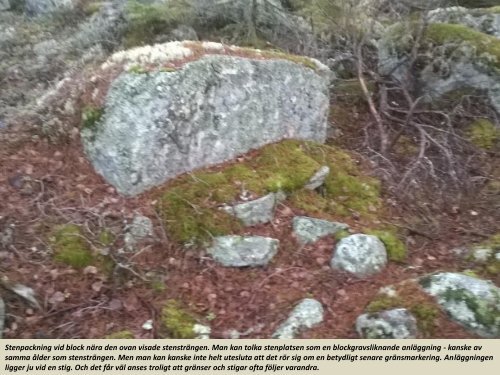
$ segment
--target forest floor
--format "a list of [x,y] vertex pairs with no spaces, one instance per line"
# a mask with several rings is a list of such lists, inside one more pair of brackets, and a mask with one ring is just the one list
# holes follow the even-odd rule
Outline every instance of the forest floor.
[[[335,243],[335,238],[326,238],[314,244],[301,247],[293,237],[291,221],[294,215],[304,214],[284,202],[279,206],[273,223],[247,228],[246,233],[270,236],[280,240],[280,250],[268,267],[248,269],[231,269],[220,266],[196,248],[186,249],[169,241],[155,210],[156,190],[133,198],[124,198],[94,172],[80,145],[77,137],[65,144],[54,145],[40,139],[4,143],[0,149],[0,230],[10,225],[14,230],[13,240],[6,248],[0,249],[0,270],[4,283],[19,283],[33,289],[40,305],[37,309],[6,289],[1,291],[7,310],[4,338],[102,338],[114,332],[128,330],[137,338],[161,338],[160,318],[162,306],[169,298],[181,301],[202,321],[212,326],[212,338],[226,338],[231,330],[238,330],[243,338],[267,338],[286,318],[297,301],[308,296],[319,300],[325,308],[325,318],[322,324],[302,334],[301,338],[356,338],[355,321],[381,287],[437,271],[462,271],[471,266],[452,251],[479,242],[498,231],[498,211],[489,199],[479,196],[463,200],[456,206],[445,208],[436,206],[432,194],[427,200],[401,199],[390,194],[385,186],[382,194],[387,208],[378,220],[400,226],[406,234],[407,258],[403,263],[391,263],[378,275],[363,279],[357,279],[341,272],[332,272],[329,263]],[[133,255],[115,254],[115,260],[123,256],[123,267],[116,266],[111,276],[94,267],[77,270],[55,261],[51,254],[50,236],[55,224],[75,223],[86,228],[85,234],[95,235],[96,228],[105,228],[116,234],[111,250],[123,247],[123,227],[138,212],[154,221],[155,236]],[[468,338],[475,337],[441,315],[437,319],[430,338]],[[354,229],[362,228],[364,223],[354,216],[337,218]],[[147,331],[141,327],[147,320],[154,320],[153,329]],[[348,148],[349,140],[345,133],[342,138],[343,146]],[[494,283],[500,285],[498,276]]]

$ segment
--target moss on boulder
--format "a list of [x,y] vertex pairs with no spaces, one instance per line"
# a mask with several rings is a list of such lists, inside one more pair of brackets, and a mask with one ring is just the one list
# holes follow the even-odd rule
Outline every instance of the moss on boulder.
[[472,29],[466,26],[458,24],[436,23],[428,26],[425,33],[425,38],[436,45],[443,45],[453,43],[461,45],[471,45],[475,50],[475,55],[486,64],[496,68],[500,68],[500,40],[497,38]]
[[406,308],[416,318],[418,330],[421,337],[432,337],[436,328],[437,320],[440,315],[440,310],[438,306],[430,301],[415,281],[409,280],[396,285],[392,287],[384,288],[368,305],[365,310],[368,314],[400,308]]
[[[169,184],[161,195],[157,206],[168,234],[174,241],[202,243],[215,236],[236,233],[242,229],[241,222],[220,209],[221,205],[234,203],[246,194],[256,197],[262,196],[270,192],[284,192],[288,195],[290,203],[297,208],[319,216],[348,215],[355,212],[368,217],[381,207],[379,195],[379,182],[364,175],[349,155],[333,147],[305,141],[286,140],[279,143],[268,145],[246,157],[242,157],[239,162],[204,170],[181,176]],[[305,189],[304,186],[320,167],[325,165],[330,168],[330,173],[325,181],[322,194]]]

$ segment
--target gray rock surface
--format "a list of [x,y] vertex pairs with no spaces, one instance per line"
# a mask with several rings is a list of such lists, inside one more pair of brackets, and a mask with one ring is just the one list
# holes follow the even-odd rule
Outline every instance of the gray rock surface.
[[285,322],[280,325],[277,330],[273,333],[272,338],[279,339],[293,339],[297,334],[306,329],[312,328],[323,321],[324,310],[322,304],[316,300],[307,298],[301,301],[293,310]]
[[[500,113],[500,70],[495,54],[484,50],[485,45],[493,51],[500,47],[500,40],[488,35],[484,34],[484,41],[478,41],[475,35],[468,40],[459,41],[453,40],[453,34],[450,34],[450,42],[436,43],[430,40],[424,40],[419,53],[425,57],[425,63],[420,64],[419,69],[413,72],[421,92],[427,94],[428,99],[438,99],[445,94],[458,90],[467,90],[471,89],[483,91],[489,98],[494,108]],[[401,52],[411,47],[411,40],[406,32],[401,32],[406,26],[399,23],[388,28],[384,35],[378,43],[379,73],[387,75],[391,75],[402,82],[406,79],[409,67],[405,62],[405,58]],[[472,34],[478,32],[471,29]],[[439,25],[439,22],[429,26]]]
[[356,330],[361,337],[365,339],[414,339],[417,335],[417,322],[414,316],[406,309],[400,308],[373,313],[360,315],[356,321]]
[[[328,80],[316,71],[300,64],[281,59],[259,60],[218,55],[211,55],[185,64],[183,68],[172,72],[157,70],[144,75],[125,71],[112,84],[108,93],[102,118],[94,127],[82,130],[85,150],[96,170],[123,195],[135,195],[185,172],[226,161],[250,150],[277,141],[288,138],[311,140],[324,142],[326,134],[326,122],[328,111]],[[180,53],[191,53],[187,48],[180,47]],[[213,48],[221,48],[218,44],[212,43]]]
[[15,83],[4,86],[0,92],[0,118],[8,127],[24,121],[18,118],[24,118],[44,136],[54,140],[59,136],[67,137],[73,126],[80,124],[80,98],[88,79],[83,78],[86,64],[94,65],[104,60],[111,51],[119,46],[126,26],[123,17],[123,9],[127,2],[116,0],[99,2],[99,10],[87,17],[79,17],[76,11],[69,12],[69,22],[61,22],[61,18],[50,20],[43,17],[28,17],[17,12],[0,12],[0,71],[7,77],[15,77]]
[[327,166],[322,166],[311,178],[304,187],[309,190],[314,190],[323,185],[325,181],[330,172],[330,168]]
[[500,13],[496,13],[486,9],[469,9],[462,7],[452,7],[448,8],[442,8],[433,10],[428,13],[428,19],[430,23],[446,23],[461,24],[481,32],[498,37],[500,38]]
[[472,250],[471,255],[472,259],[476,262],[480,263],[484,263],[488,261],[493,255],[493,249],[489,248],[476,248]]
[[128,251],[134,251],[136,246],[138,242],[154,235],[153,224],[151,220],[147,217],[141,215],[137,215],[133,218],[132,223],[125,229],[127,230],[124,237],[125,246]]
[[466,328],[482,337],[491,338],[500,338],[500,288],[496,287],[492,282],[457,273],[439,273],[433,275],[427,276],[420,279],[420,283],[425,291],[436,299],[437,303],[445,310],[452,319]]
[[25,10],[28,15],[36,16],[43,15],[51,13],[58,11],[70,9],[74,8],[77,3],[77,0],[25,0]]
[[243,222],[244,226],[252,226],[258,224],[267,223],[273,220],[276,205],[278,200],[275,193],[271,193],[255,200],[231,206],[223,207],[224,211],[236,217]]
[[248,267],[263,266],[267,265],[278,251],[279,241],[271,238],[255,236],[249,237],[230,235],[215,238],[212,246],[207,251],[216,261],[227,267]]
[[0,11],[10,10],[8,9],[10,9],[10,4],[9,0],[0,0]]
[[381,271],[387,263],[387,253],[384,245],[377,237],[370,235],[358,234],[354,234],[343,239],[338,243],[331,261],[332,268],[343,270],[353,274],[358,277],[365,277],[373,275]]
[[147,217],[140,215],[136,215],[133,219],[131,224],[128,229],[130,234],[136,239],[140,240],[153,235],[153,225],[151,220]]
[[348,228],[348,225],[341,223],[333,222],[325,220],[302,216],[293,217],[293,232],[300,242],[304,244],[312,243],[323,237],[334,234],[340,231]]

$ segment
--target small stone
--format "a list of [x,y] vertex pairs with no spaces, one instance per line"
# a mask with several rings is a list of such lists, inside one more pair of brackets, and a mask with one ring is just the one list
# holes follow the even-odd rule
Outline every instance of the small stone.
[[193,331],[196,335],[195,339],[210,339],[211,329],[209,326],[199,324],[195,324],[193,327]]
[[153,235],[153,224],[151,220],[147,217],[140,215],[136,215],[133,219],[132,223],[129,228],[129,232],[135,239],[140,240]]
[[487,262],[492,255],[493,254],[493,250],[488,248],[477,248],[473,250],[472,254],[473,260],[480,263],[484,263]]
[[153,320],[148,320],[142,325],[142,329],[149,331],[153,329]]
[[358,317],[356,321],[356,330],[361,337],[367,339],[415,339],[417,335],[417,322],[415,318],[408,310],[402,308],[400,309],[393,309],[370,314],[364,314]]
[[371,276],[381,271],[387,263],[387,253],[384,245],[376,236],[361,234],[355,234],[342,239],[337,245],[330,264],[332,268],[349,272],[358,277],[364,277]]
[[314,190],[318,188],[324,184],[326,178],[329,174],[331,169],[327,166],[323,166],[312,176],[304,187],[309,190]]
[[12,226],[9,226],[3,230],[0,234],[0,248],[8,249],[12,244],[14,240],[14,230]]
[[252,226],[257,224],[268,223],[273,219],[275,207],[277,202],[276,193],[270,193],[270,194],[254,200],[244,203],[222,208],[225,211],[241,220],[245,226]]
[[249,237],[230,235],[215,238],[213,246],[207,250],[215,260],[225,266],[232,267],[262,266],[267,265],[277,252],[279,244],[278,240],[270,238],[257,236]]
[[126,231],[124,238],[125,245],[125,249],[130,252],[137,251],[136,246],[138,242],[147,238],[154,235],[152,220],[147,217],[140,215],[136,215],[133,219],[131,224],[127,227]]
[[305,329],[311,328],[322,322],[324,313],[323,306],[317,300],[311,299],[303,299],[293,310],[286,321],[282,324],[279,327],[272,336],[272,338],[279,339],[293,339],[299,333]]
[[334,234],[340,231],[348,228],[348,225],[341,223],[334,222],[302,216],[298,216],[293,218],[293,232],[294,234],[302,244],[314,243],[322,237]]

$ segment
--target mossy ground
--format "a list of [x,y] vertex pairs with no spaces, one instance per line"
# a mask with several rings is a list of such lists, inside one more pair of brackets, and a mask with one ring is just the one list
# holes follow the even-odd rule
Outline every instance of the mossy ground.
[[92,252],[89,245],[83,236],[82,230],[78,225],[69,224],[56,227],[52,238],[52,242],[54,253],[54,259],[59,262],[66,264],[78,269],[83,268],[91,264],[93,260]]
[[405,262],[407,254],[407,250],[406,245],[402,242],[398,236],[397,232],[391,228],[392,229],[375,230],[371,230],[367,231],[367,233],[378,237],[384,244],[387,251],[388,259],[397,262]]
[[193,339],[196,335],[193,328],[197,321],[190,313],[185,310],[177,300],[168,300],[163,307],[161,314],[162,329],[165,331],[168,338],[179,339]]
[[120,331],[112,333],[104,337],[106,339],[133,339],[135,338],[133,333],[127,330],[122,330],[124,331]]
[[[86,237],[81,227],[74,224],[66,224],[55,227],[50,238],[50,242],[52,246],[54,259],[58,262],[68,265],[76,269],[82,269],[90,265],[95,265],[106,275],[111,275],[114,269],[115,265],[112,259],[107,256],[92,251],[91,240]],[[113,234],[106,230],[102,230],[97,237],[93,239],[97,246],[109,246],[113,243],[115,239]]]
[[[158,208],[167,232],[171,239],[180,242],[194,242],[199,244],[209,240],[214,236],[234,233],[242,229],[238,220],[219,209],[222,204],[231,204],[237,202],[240,194],[246,191],[257,197],[272,192],[284,191],[288,196],[289,203],[299,209],[311,214],[332,215],[350,215],[354,212],[368,217],[381,206],[378,180],[364,176],[349,155],[333,147],[307,142],[288,140],[262,147],[253,157],[238,163],[210,170],[203,170],[182,176],[169,184],[159,200]],[[325,165],[330,166],[330,173],[325,182],[324,187],[320,192],[306,190],[302,188],[319,168]]]
[[496,126],[490,121],[486,119],[478,119],[472,123],[469,127],[467,131],[467,137],[470,142],[481,149],[490,150],[500,141],[500,128]]
[[392,296],[382,293],[375,297],[365,309],[368,313],[372,313],[399,308],[405,308],[410,311],[417,321],[417,326],[420,334],[424,337],[430,337],[433,335],[437,325],[437,321],[441,314],[439,307],[434,303],[430,299],[414,281],[399,283],[395,288],[395,295]]

